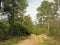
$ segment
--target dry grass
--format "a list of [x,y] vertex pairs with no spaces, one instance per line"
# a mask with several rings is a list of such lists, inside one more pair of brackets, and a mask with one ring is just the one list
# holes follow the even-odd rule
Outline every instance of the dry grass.
[[31,34],[31,37],[28,38],[24,40],[20,40],[19,38],[15,39],[12,39],[3,43],[0,44],[1,45],[60,45],[58,42],[58,41],[55,40],[51,37],[44,34],[38,35]]
[[25,40],[20,43],[20,42],[17,44],[16,45],[60,45],[60,44],[58,44],[58,43],[53,41],[51,37],[44,34],[38,35],[36,35],[32,34],[30,38]]

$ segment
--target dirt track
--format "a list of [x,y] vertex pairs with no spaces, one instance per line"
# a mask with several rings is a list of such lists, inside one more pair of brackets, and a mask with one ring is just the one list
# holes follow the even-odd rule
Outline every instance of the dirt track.
[[38,45],[39,41],[43,42],[42,41],[41,39],[43,38],[47,38],[47,36],[42,34],[43,35],[38,36],[34,35],[31,35],[31,38],[25,40],[20,43],[16,44],[19,45]]
[[41,35],[36,36],[38,35],[30,35],[32,36],[28,39],[21,41],[23,42],[19,42],[15,45],[44,45],[42,43],[44,39],[52,40],[50,39],[52,38],[46,35],[43,34]]

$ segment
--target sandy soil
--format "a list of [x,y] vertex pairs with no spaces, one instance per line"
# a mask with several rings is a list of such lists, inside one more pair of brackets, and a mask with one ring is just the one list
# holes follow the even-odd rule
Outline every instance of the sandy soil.
[[43,34],[36,36],[38,35],[34,35],[32,34],[30,38],[22,41],[23,42],[19,42],[15,45],[44,45],[42,43],[44,39],[52,39],[48,36]]

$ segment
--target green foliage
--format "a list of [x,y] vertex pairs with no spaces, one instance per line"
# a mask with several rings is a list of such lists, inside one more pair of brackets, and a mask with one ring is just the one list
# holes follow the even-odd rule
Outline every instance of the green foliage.
[[41,43],[40,41],[39,44],[46,45],[60,45],[60,43],[57,42],[57,41],[50,39],[43,39]]
[[43,44],[48,45],[54,45],[51,43],[54,43],[50,40],[46,39],[44,39]]
[[[8,16],[8,19],[7,22],[5,21],[5,22],[2,19],[0,24],[0,38],[2,40],[4,40],[14,36],[19,36],[20,37],[20,36],[26,36],[26,35],[30,35],[29,31],[28,31],[29,29],[27,27],[29,27],[29,25],[27,27],[25,27],[24,20],[25,18],[24,17],[25,10],[28,5],[27,3],[27,0],[3,0],[1,2],[5,4],[3,5],[4,7],[2,8],[2,12],[1,13],[5,15],[5,14],[9,14],[7,15]],[[6,19],[5,20],[6,20]],[[3,21],[3,22],[2,22]]]
[[[4,15],[7,14],[8,17],[8,22],[10,26],[10,29],[9,30],[10,30],[10,35],[13,36],[13,33],[14,33],[15,16],[18,20],[19,24],[23,17],[22,18],[21,17],[20,18],[18,16],[21,16],[21,14],[24,14],[25,13],[25,10],[28,5],[26,0],[2,0],[1,2],[4,4],[3,6],[5,7],[2,8],[3,12],[2,12]],[[17,17],[16,16],[17,16]],[[19,20],[20,19],[20,20]],[[17,21],[16,22],[17,22]]]
[[26,27],[31,34],[33,30],[33,23],[31,19],[30,15],[26,16],[25,15],[24,21],[25,29]]
[[[44,0],[41,5],[42,5],[37,8],[38,13],[37,13],[37,20],[38,20],[38,23],[39,25],[44,28],[44,27],[47,29],[47,34],[51,36],[57,36],[57,37],[60,37],[60,21],[59,18],[58,18],[60,15],[59,13],[56,12],[59,10],[60,2],[59,0],[54,0],[54,2],[49,2],[50,1]],[[54,3],[55,2],[55,3]]]
[[44,42],[43,40],[42,44],[47,45],[60,45],[59,43],[53,41],[48,39],[44,39]]
[[15,26],[13,35],[16,36],[20,36],[18,37],[23,36],[30,35],[30,33],[29,33],[27,28],[23,27],[25,26],[20,24],[15,24],[14,28]]
[[39,35],[42,34],[46,34],[47,33],[47,29],[45,28],[34,27],[36,28],[33,30],[33,34]]
[[[34,25],[33,24],[32,20],[31,19],[30,15],[26,16],[24,15],[25,14],[25,9],[26,9],[26,7],[29,5],[27,4],[26,0],[3,0],[2,2],[4,3],[4,6],[2,10],[2,14],[6,15],[5,14],[8,14],[8,21],[5,21],[6,19],[5,20],[2,20],[0,21],[0,40],[6,40],[6,39],[9,39],[10,37],[21,37],[21,36],[27,36],[31,34],[36,34],[36,35],[39,35],[39,34],[47,34],[51,36],[56,36],[60,38],[60,19],[58,17],[60,14],[57,13],[57,10],[59,10],[58,6],[60,6],[59,4],[60,4],[60,1],[59,0],[54,0],[55,3],[52,2],[49,2],[49,1],[43,1],[40,7],[40,6],[37,8],[38,13],[37,13],[37,20],[38,20],[38,23]],[[51,41],[48,40],[44,40],[50,44]],[[5,45],[8,45],[9,43],[8,44],[5,44]],[[1,13],[1,12],[0,12]],[[9,13],[9,14],[8,13]],[[3,45],[4,45],[4,44]]]
[[5,41],[7,42],[2,42],[0,45],[14,45],[16,44],[11,41]]
[[5,22],[4,24],[4,22],[0,22],[0,40],[3,39],[7,39],[9,35],[8,36],[9,32],[8,34],[9,27],[9,24]]
[[[23,20],[23,17],[19,17],[19,18],[15,20],[14,27],[13,35],[11,36],[10,24],[8,22],[4,21],[1,20],[0,25],[0,40],[5,40],[11,38],[12,36],[15,37],[27,36],[31,34],[32,32],[33,24],[31,20],[30,16],[26,16]],[[28,22],[29,22],[29,23],[28,24]]]

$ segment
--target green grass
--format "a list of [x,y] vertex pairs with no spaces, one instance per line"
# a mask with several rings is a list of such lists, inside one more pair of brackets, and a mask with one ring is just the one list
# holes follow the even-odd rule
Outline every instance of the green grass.
[[60,45],[58,42],[54,42],[54,41],[48,39],[44,39],[42,43],[40,44],[45,45]]
[[53,42],[51,40],[45,39],[44,40],[42,44],[47,45],[53,45]]
[[5,42],[1,42],[1,44],[0,45],[15,45],[15,43],[11,41],[7,41]]
[[16,37],[12,39],[8,40],[2,42],[1,40],[0,45],[15,45],[15,44],[19,42],[17,41],[21,41],[28,38],[29,37],[27,37],[21,36],[23,37],[18,38],[20,37]]

